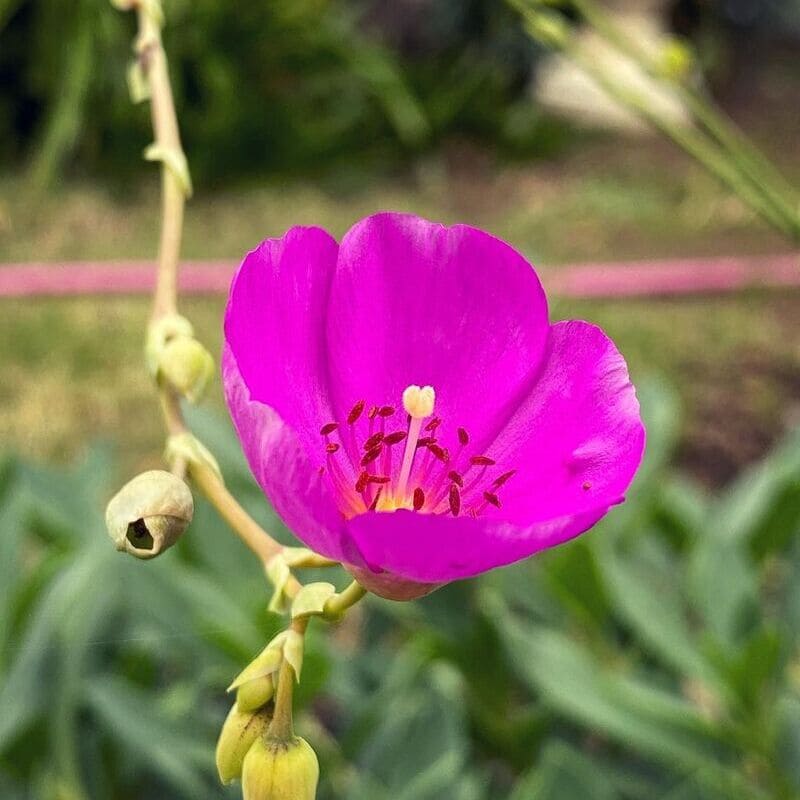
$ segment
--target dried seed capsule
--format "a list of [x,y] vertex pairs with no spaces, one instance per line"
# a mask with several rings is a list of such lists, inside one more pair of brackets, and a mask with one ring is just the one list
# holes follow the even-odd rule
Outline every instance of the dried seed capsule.
[[138,475],[126,484],[109,502],[106,512],[106,523],[109,534],[117,549],[142,559],[153,558],[173,545],[187,528],[193,517],[193,498],[185,482],[171,473],[161,470],[152,470]]

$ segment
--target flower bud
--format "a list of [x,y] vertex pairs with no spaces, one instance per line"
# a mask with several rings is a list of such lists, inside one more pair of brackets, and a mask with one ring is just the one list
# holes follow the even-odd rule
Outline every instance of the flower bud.
[[206,387],[214,372],[214,361],[209,352],[192,336],[176,336],[165,343],[158,360],[158,375],[165,380],[190,402],[195,403],[201,398]]
[[236,702],[232,707],[221,730],[216,749],[216,764],[221,782],[227,784],[241,777],[244,758],[256,739],[265,735],[272,717],[272,707],[262,709],[256,713],[242,711]]
[[694,52],[686,41],[672,36],[664,45],[661,51],[658,65],[659,71],[664,77],[677,82],[683,82],[690,76],[695,64]]
[[110,501],[106,510],[106,523],[109,535],[119,551],[123,551],[142,559],[153,558],[174,544],[186,529],[193,518],[193,498],[186,483],[171,473],[161,470],[152,470],[140,474],[127,483]]
[[274,679],[272,674],[258,677],[244,683],[238,687],[236,695],[237,699],[237,704],[243,712],[252,712],[263,706],[271,700],[274,693]]
[[252,745],[244,759],[242,775],[243,800],[315,800],[319,771],[318,760],[313,750],[306,741],[298,737],[286,740],[260,736]]

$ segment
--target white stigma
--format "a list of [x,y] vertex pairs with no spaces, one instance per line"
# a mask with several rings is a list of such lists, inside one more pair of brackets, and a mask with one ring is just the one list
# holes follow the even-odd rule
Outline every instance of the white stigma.
[[412,418],[421,420],[431,416],[435,405],[435,391],[433,387],[429,385],[422,387],[415,385],[410,385],[403,391],[402,398],[403,406],[405,410]]
[[429,385],[422,387],[415,385],[410,385],[403,392],[402,397],[403,407],[410,417],[405,449],[396,491],[396,499],[402,502],[406,497],[407,486],[413,464],[423,420],[432,415],[435,402],[435,389]]

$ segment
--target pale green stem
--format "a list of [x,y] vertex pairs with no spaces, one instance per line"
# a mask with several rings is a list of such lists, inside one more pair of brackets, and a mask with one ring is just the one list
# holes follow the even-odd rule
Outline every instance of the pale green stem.
[[325,605],[324,611],[326,616],[335,617],[343,613],[354,605],[367,594],[367,590],[356,581],[353,581],[345,590],[331,598]]
[[[761,193],[761,187],[753,183],[723,154],[715,143],[700,131],[671,121],[655,111],[646,98],[614,81],[596,64],[586,59],[572,43],[568,41],[561,45],[559,49],[598,84],[608,95],[640,116],[674,140],[682,148],[726,184],[770,223],[791,238],[795,238],[798,230],[784,207],[780,209]],[[508,0],[509,4],[516,8],[531,27],[531,35],[535,37],[537,16],[541,12],[531,5],[530,0]]]
[[[138,2],[133,4],[137,13],[138,31],[135,47],[138,59],[148,83],[155,143],[162,151],[176,153],[184,159],[165,52],[162,44],[160,22],[150,3]],[[152,320],[156,321],[167,315],[177,313],[177,279],[181,245],[186,188],[174,170],[165,162],[161,163],[162,193],[162,220],[156,286],[153,299]],[[243,542],[265,563],[282,550],[282,546],[254,521],[227,490],[217,474],[205,465],[178,458],[172,465],[173,472],[182,478],[189,471],[195,483]],[[159,399],[166,428],[170,436],[186,433],[189,429],[182,412],[179,395],[164,382],[159,385]],[[285,590],[290,597],[299,590],[299,585],[293,577]]]
[[691,113],[733,158],[746,177],[774,208],[775,212],[783,217],[789,228],[788,233],[795,238],[800,237],[800,207],[795,190],[783,177],[769,160],[724,114],[714,107],[707,97],[683,83],[666,78],[651,55],[616,25],[605,10],[601,9],[593,0],[571,0],[573,6],[596,31],[621,52],[634,60],[641,69],[652,78],[666,84],[675,91]]
[[[267,736],[284,741],[288,741],[294,738],[293,717],[293,691],[296,678],[293,667],[285,658],[279,671],[273,716],[267,732]],[[291,629],[304,636],[308,623],[308,618],[301,618],[292,621]]]

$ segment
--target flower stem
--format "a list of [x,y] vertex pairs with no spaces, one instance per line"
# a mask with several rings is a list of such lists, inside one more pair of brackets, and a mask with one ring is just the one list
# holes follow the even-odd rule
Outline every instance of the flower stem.
[[[284,658],[279,672],[273,717],[267,732],[267,736],[284,741],[288,741],[294,737],[293,719],[293,691],[296,678],[293,666]],[[308,623],[308,617],[292,620],[291,628],[302,636],[305,635]]]
[[[195,484],[242,541],[265,565],[274,557],[283,551],[283,546],[269,536],[238,502],[219,479],[215,472],[206,463],[198,462],[189,462],[188,471]],[[300,588],[299,583],[292,575],[283,592],[290,598],[297,594]]]
[[[161,23],[150,2],[137,2],[136,6],[138,33],[135,47],[139,61],[148,83],[151,102],[151,116],[156,145],[164,151],[178,154],[181,159],[185,159],[182,147],[169,77],[166,57],[161,38]],[[177,275],[180,252],[186,191],[178,176],[166,161],[162,161],[162,220],[157,277],[153,301],[153,318],[157,319],[176,310],[177,302]]]
[[588,24],[609,43],[631,59],[652,79],[664,82],[673,89],[694,117],[732,158],[743,175],[764,195],[764,199],[788,226],[790,235],[796,238],[800,237],[800,208],[795,190],[776,169],[766,156],[701,92],[681,82],[665,78],[658,64],[640,44],[625,34],[612,20],[606,11],[593,0],[571,0],[573,6]]
[[354,605],[367,594],[367,590],[355,580],[350,583],[348,587],[340,593],[332,597],[325,605],[325,616],[335,617],[345,612]]
[[[793,189],[768,160],[738,129],[699,92],[662,74],[658,63],[637,43],[628,38],[594,0],[571,0],[572,6],[594,30],[621,53],[632,59],[646,75],[657,81],[668,84],[692,115],[699,126],[688,126],[674,122],[654,108],[647,97],[621,84],[596,62],[588,58],[568,39],[550,40],[545,43],[561,51],[580,69],[593,79],[607,95],[645,120],[670,138],[737,194],[769,223],[793,240],[800,240],[800,209]],[[506,0],[521,14],[531,36],[536,39],[542,12],[535,0]]]
[[[162,20],[160,3],[155,0],[133,0],[131,7],[136,9],[138,28],[135,45],[138,63],[146,79],[151,103],[151,115],[155,141],[154,151],[161,162],[162,200],[161,231],[158,264],[151,319],[151,324],[177,311],[177,280],[182,234],[185,199],[189,191],[189,182],[169,78],[167,60],[161,37]],[[227,490],[217,474],[206,465],[177,458],[172,465],[173,473],[183,478],[188,471],[195,483],[244,543],[265,563],[282,550],[282,546],[254,521]],[[189,428],[182,413],[180,395],[163,381],[158,387],[160,404],[167,433],[172,436],[188,433]],[[299,590],[299,583],[292,577],[285,592],[291,596]]]

